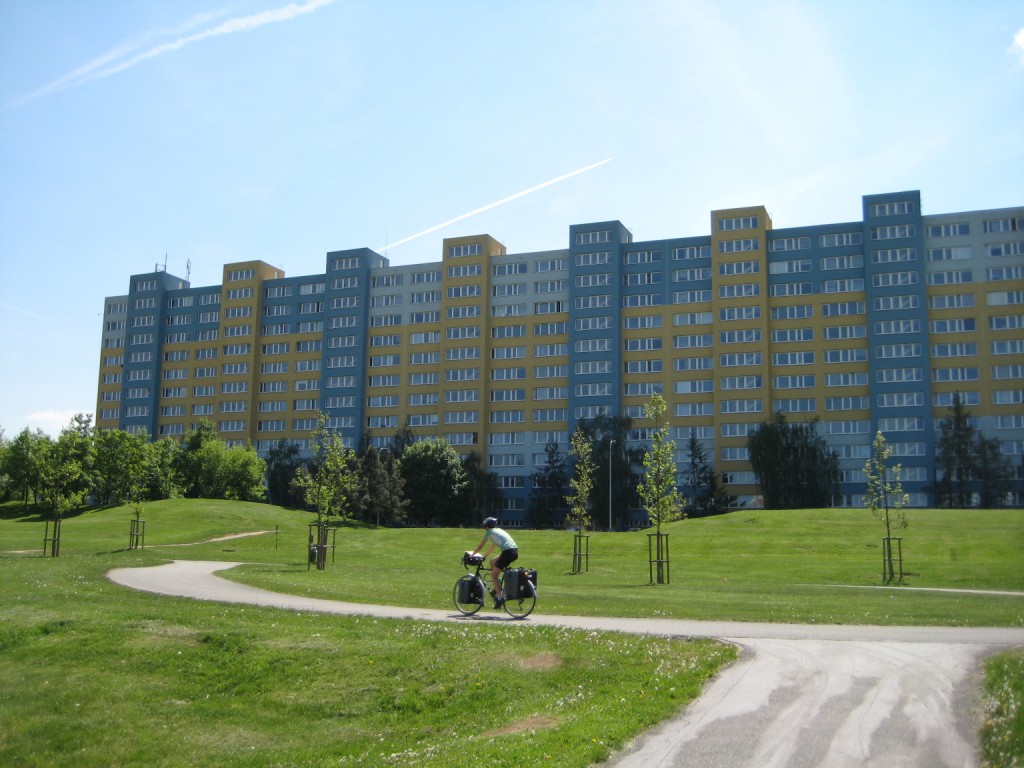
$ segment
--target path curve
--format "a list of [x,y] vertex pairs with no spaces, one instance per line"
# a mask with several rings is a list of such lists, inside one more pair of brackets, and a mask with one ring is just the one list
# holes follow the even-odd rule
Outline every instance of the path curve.
[[[609,763],[616,768],[771,768],[897,766],[904,768],[975,768],[978,764],[975,734],[979,721],[977,694],[981,659],[1002,648],[1024,645],[1024,628],[886,627],[851,625],[809,625],[533,615],[526,620],[531,624],[669,636],[712,637],[735,643],[743,649],[739,662],[724,670],[680,716],[645,734]],[[453,611],[358,604],[272,592],[220,578],[215,573],[240,565],[234,562],[176,560],[156,567],[112,569],[107,576],[117,584],[151,593],[302,611],[435,621],[475,621]]]

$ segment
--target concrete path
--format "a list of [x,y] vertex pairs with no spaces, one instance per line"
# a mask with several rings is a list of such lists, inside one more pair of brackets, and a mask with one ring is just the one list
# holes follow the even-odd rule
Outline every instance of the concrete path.
[[[979,684],[981,659],[1001,648],[1024,645],[1024,629],[998,628],[827,626],[653,619],[626,619],[539,615],[528,617],[530,624],[672,636],[713,637],[738,644],[743,650],[740,660],[711,681],[700,698],[676,718],[646,734],[609,764],[618,768],[690,768],[780,768],[885,766],[889,768],[974,768],[977,764],[976,731],[980,722]],[[453,611],[366,605],[275,593],[222,579],[214,575],[239,563],[203,561],[176,561],[156,567],[115,569],[107,575],[115,583],[152,593],[304,611],[435,621],[477,621],[495,614],[467,618]]]

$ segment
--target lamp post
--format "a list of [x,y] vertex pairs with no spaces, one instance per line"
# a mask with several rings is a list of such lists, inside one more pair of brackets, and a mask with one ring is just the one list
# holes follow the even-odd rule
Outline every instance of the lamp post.
[[609,451],[608,488],[609,498],[608,502],[609,508],[609,532],[613,531],[612,530],[612,455],[613,457],[612,448],[616,441],[612,438],[609,442]]

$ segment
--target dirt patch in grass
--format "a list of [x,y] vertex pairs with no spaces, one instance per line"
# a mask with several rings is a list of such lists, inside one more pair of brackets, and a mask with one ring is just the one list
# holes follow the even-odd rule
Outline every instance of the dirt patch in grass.
[[541,652],[531,656],[515,658],[515,665],[523,669],[534,670],[548,670],[557,668],[561,666],[563,662],[559,656],[552,652]]
[[532,715],[532,716],[510,723],[500,728],[481,734],[486,738],[546,729],[557,727],[559,721],[555,718],[550,716]]

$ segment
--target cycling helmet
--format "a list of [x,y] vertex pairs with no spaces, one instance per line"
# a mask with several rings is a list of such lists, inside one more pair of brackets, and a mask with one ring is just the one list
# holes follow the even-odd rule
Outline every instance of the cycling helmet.
[[488,517],[483,520],[482,527],[487,528],[492,528],[498,526],[498,520],[494,517]]

